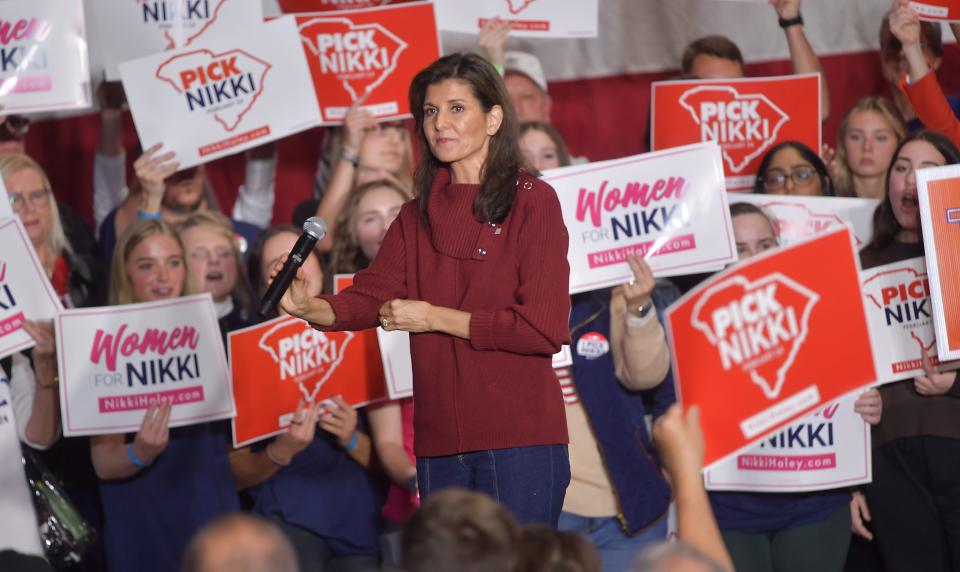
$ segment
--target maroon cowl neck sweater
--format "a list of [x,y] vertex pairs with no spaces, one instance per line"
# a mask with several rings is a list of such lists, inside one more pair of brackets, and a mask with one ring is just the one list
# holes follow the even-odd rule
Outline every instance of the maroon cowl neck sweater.
[[415,455],[436,456],[491,449],[567,443],[564,407],[559,385],[551,367],[551,356],[569,341],[568,238],[555,192],[549,185],[525,173],[518,173],[516,201],[501,226],[477,222],[471,210],[480,185],[451,184],[448,170],[439,171],[434,181],[428,208],[431,225],[427,226],[414,201],[406,203],[390,228],[373,263],[355,275],[353,286],[336,296],[321,296],[332,305],[337,320],[328,330],[359,330],[378,326],[378,310],[383,303],[395,298],[418,300],[471,313],[469,341],[441,333],[411,334],[415,408]]

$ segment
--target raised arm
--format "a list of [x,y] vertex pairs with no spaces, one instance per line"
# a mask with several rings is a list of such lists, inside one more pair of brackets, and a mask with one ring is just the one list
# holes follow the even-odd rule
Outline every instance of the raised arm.
[[132,443],[126,444],[123,434],[95,435],[90,438],[91,458],[97,476],[102,480],[113,480],[127,478],[135,475],[149,466],[165,451],[169,441],[169,422],[172,406],[169,402],[153,403],[146,411],[140,428]]
[[121,82],[109,82],[103,81],[98,90],[100,105],[100,128],[97,147],[94,157],[94,208],[95,228],[99,229],[101,223],[111,211],[125,200],[129,192],[126,183],[126,175],[125,152],[122,141],[123,127],[123,110],[124,94]]
[[317,403],[307,405],[301,400],[298,404],[294,413],[294,421],[285,432],[274,439],[262,449],[255,451],[249,446],[231,451],[229,458],[230,465],[238,490],[244,490],[267,481],[283,467],[289,465],[294,457],[308,446],[314,438],[321,405]]
[[11,391],[14,399],[15,415],[21,439],[33,448],[45,449],[53,445],[60,435],[60,415],[54,331],[53,322],[36,322],[28,320],[24,322],[23,327],[37,343],[32,352],[33,362],[32,368],[29,360],[20,354],[14,354],[11,375]]
[[[822,71],[821,65],[806,36],[802,22],[787,25],[783,28],[795,74],[820,73],[821,120],[825,121],[829,115],[829,94],[826,78]],[[789,21],[800,18],[800,0],[770,0],[777,12],[780,21]]]
[[632,255],[627,259],[635,277],[631,282],[613,289],[611,298],[613,355],[617,378],[626,388],[634,390],[648,390],[660,384],[666,376],[670,366],[664,331],[658,320],[651,296],[655,283],[653,273],[644,260]]

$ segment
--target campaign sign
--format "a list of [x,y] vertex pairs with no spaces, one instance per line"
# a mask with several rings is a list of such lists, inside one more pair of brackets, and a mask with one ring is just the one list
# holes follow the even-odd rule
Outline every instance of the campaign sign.
[[400,4],[411,0],[279,0],[280,10],[285,13],[314,12],[335,11],[372,8],[384,6],[391,4]]
[[324,124],[341,124],[349,108],[357,98],[368,95],[362,107],[376,117],[384,119],[409,117],[408,91],[412,78],[440,57],[439,41],[435,25],[434,6],[431,2],[416,2],[363,10],[297,15],[296,19]]
[[14,113],[20,114],[59,110],[85,108],[90,106],[89,66],[82,0],[5,0],[0,5],[0,90],[0,104],[5,114]]
[[15,215],[12,210],[12,206],[10,202],[10,198],[6,190],[5,184],[2,177],[0,177],[0,219],[4,219],[10,217],[14,217]]
[[351,405],[358,406],[387,397],[377,348],[364,343],[362,332],[321,332],[298,318],[285,316],[229,333],[230,366],[233,390],[237,405],[237,415],[233,423],[234,446],[239,447],[281,433],[289,426],[299,400],[321,401],[340,394]]
[[798,141],[815,150],[820,149],[821,135],[820,100],[820,78],[819,73],[777,77],[710,80],[689,80],[656,82],[652,83],[652,149],[659,150],[702,141],[716,141],[721,147],[729,191],[747,191],[753,188],[759,165],[768,150],[783,141]]
[[219,325],[210,293],[144,303],[69,310],[60,313],[56,320],[61,409],[65,436],[134,432],[139,429],[145,412],[153,402],[166,401],[173,405],[170,421],[171,428],[233,417],[235,412]]
[[960,242],[960,166],[951,165],[942,167],[917,170],[916,177],[920,215],[927,268],[932,299],[933,318],[937,341],[937,356],[943,361],[960,359],[960,259],[957,255],[957,246]]
[[244,0],[93,0],[92,7],[98,33],[97,37],[107,81],[116,81],[120,79],[119,68],[120,63],[164,51],[187,47],[203,42],[205,37],[220,34],[228,34],[237,29],[247,29],[260,24],[263,20],[261,3]]
[[545,172],[543,179],[554,187],[558,195],[569,235],[570,293],[577,293],[627,282],[634,277],[625,257],[632,254],[644,258],[656,275],[662,277],[716,269],[737,259],[718,147],[711,142],[620,159],[561,168]]
[[60,299],[51,284],[25,230],[18,217],[0,218],[0,242],[3,246],[0,256],[0,358],[35,346],[33,338],[22,328],[23,320],[51,320],[63,309]]
[[854,409],[854,403],[859,394],[855,393],[820,408],[753,446],[716,464],[703,475],[706,490],[727,491],[778,492],[810,492],[852,486],[872,482],[870,427]]
[[[759,254],[704,281],[668,309],[666,317],[678,395],[685,408],[698,404],[707,441],[705,465],[711,465],[811,410],[876,381],[870,339],[860,286],[859,263],[848,228],[837,228],[807,240]],[[829,375],[825,375],[824,364],[829,364]]]
[[866,245],[872,236],[873,222],[873,214],[880,201],[876,199],[787,195],[775,195],[744,193],[730,198],[731,204],[739,202],[751,203],[760,208],[774,221],[778,239],[781,245],[789,244],[823,231],[838,228],[845,225],[851,228],[858,249]]
[[919,15],[921,20],[940,21],[960,21],[960,0],[915,0],[909,2],[909,6]]
[[437,20],[440,30],[476,34],[491,19],[497,18],[510,23],[511,36],[549,38],[598,37],[598,0],[579,0],[575,2],[564,0],[472,0],[468,2],[437,2]]
[[922,356],[927,353],[934,365],[941,363],[935,352],[936,341],[933,323],[933,312],[930,297],[930,287],[924,257],[919,257],[872,268],[862,272],[862,288],[866,303],[867,315],[873,338],[875,361],[879,382],[889,382],[923,375]]
[[287,136],[320,124],[316,99],[309,85],[306,61],[300,48],[293,17],[283,17],[251,28],[233,30],[228,34],[207,38],[202,44],[152,55],[120,64],[120,71],[137,130],[144,149],[162,141],[166,150],[175,151],[181,168],[186,168]]

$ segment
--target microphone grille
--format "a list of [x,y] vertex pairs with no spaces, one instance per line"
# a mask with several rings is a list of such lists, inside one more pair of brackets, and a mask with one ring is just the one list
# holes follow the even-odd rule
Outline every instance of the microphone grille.
[[313,236],[318,240],[320,240],[324,238],[327,232],[327,224],[322,218],[314,216],[307,219],[303,225],[303,231]]

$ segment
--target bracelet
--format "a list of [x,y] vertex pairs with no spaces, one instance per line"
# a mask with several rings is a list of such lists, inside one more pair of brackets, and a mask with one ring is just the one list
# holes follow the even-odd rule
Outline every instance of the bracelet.
[[270,443],[264,448],[264,452],[268,459],[273,463],[278,466],[283,467],[288,466],[292,461],[292,459],[285,462],[280,461],[271,454],[269,448],[272,443]]
[[127,453],[129,458],[133,465],[140,469],[144,469],[151,465],[150,463],[146,463],[139,459],[133,449],[133,443],[129,443],[127,446]]
[[48,384],[44,384],[37,381],[36,385],[44,389],[51,389],[59,387],[59,376],[55,375],[52,382]]
[[148,213],[138,209],[138,218],[143,219],[148,219],[153,220],[160,219],[161,215],[159,212],[155,213]]
[[784,29],[797,25],[803,25],[804,23],[802,15],[798,14],[796,17],[788,19],[778,18],[778,23],[780,27]]
[[344,448],[346,451],[351,452],[357,448],[359,441],[359,432],[354,430],[351,440]]
[[348,154],[347,152],[343,152],[341,156],[341,160],[345,161],[351,164],[356,169],[359,165],[359,159],[358,155],[354,154]]

